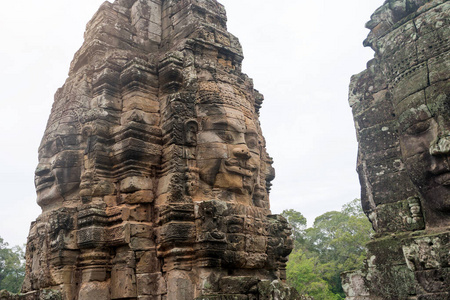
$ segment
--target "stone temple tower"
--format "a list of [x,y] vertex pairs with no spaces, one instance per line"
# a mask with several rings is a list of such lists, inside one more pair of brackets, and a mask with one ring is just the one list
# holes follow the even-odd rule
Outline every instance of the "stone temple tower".
[[390,299],[439,300],[450,299],[450,90],[450,1],[440,0],[387,0],[372,16],[366,26],[371,30],[364,44],[375,50],[375,58],[369,62],[366,70],[352,78],[350,89],[350,102],[353,112],[359,144],[358,171],[362,188],[361,196],[363,208],[372,223],[376,234],[368,246],[369,254],[365,270],[344,275],[344,284],[349,300]]
[[289,226],[282,217],[270,214],[269,193],[274,175],[271,158],[267,153],[258,118],[263,96],[254,89],[251,79],[241,72],[242,52],[238,39],[226,31],[226,17],[224,7],[215,0],[117,0],[113,3],[105,2],[87,25],[84,43],[72,61],[68,79],[57,92],[39,152],[39,160],[35,180],[38,203],[43,212],[31,226],[26,253],[26,274],[21,299],[107,300],[112,299],[172,300],[215,299],[300,299],[296,292],[284,285],[286,259],[292,248]]

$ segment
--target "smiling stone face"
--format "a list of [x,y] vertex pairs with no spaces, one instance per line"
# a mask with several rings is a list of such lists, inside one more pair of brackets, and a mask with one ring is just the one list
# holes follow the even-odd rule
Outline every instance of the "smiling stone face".
[[432,226],[444,225],[450,213],[450,166],[449,162],[450,144],[450,112],[449,108],[450,98],[449,92],[450,85],[448,81],[439,93],[433,93],[434,88],[430,88],[426,92],[420,92],[405,99],[397,106],[396,111],[399,116],[400,136],[400,145],[403,157],[408,174],[421,193],[425,200],[423,204],[427,217],[427,223]]
[[258,176],[260,164],[260,155],[257,140],[257,134],[252,126],[252,120],[246,120],[242,114],[240,119],[232,117],[224,112],[224,115],[208,116],[202,119],[201,126],[201,130],[198,135],[198,162],[200,179],[215,188],[224,188],[242,195],[252,195]]
[[[243,204],[251,205],[254,197],[264,189],[261,184],[262,144],[263,139],[259,128],[255,122],[254,112],[240,109],[238,103],[246,103],[247,99],[239,99],[229,85],[211,84],[202,84],[201,92],[207,95],[196,105],[198,128],[196,153],[196,161],[198,169],[202,193],[207,194],[211,192],[224,192],[229,194],[233,200]],[[233,101],[237,105],[232,105]]]
[[35,172],[35,183],[37,195],[37,202],[43,209],[57,205],[61,205],[64,200],[69,200],[73,194],[77,192],[80,184],[82,154],[80,148],[81,138],[74,120],[67,117],[54,126],[50,126],[42,143],[39,150],[39,163]]

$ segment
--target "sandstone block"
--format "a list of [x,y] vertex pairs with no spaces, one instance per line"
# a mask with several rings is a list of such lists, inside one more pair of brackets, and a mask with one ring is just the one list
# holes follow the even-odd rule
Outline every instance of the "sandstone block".
[[155,245],[154,241],[149,238],[134,237],[132,238],[131,239],[131,243],[130,245],[131,249],[135,250],[150,250],[154,249]]
[[105,282],[86,282],[81,285],[80,290],[78,295],[78,299],[90,299],[107,300],[111,299],[110,296],[109,287],[107,283]]
[[150,251],[138,252],[137,253],[137,257],[136,274],[149,273],[155,273],[159,271],[161,269],[160,262],[157,256],[156,251],[148,250]]
[[[136,276],[132,268],[128,268],[121,266],[114,266],[111,272],[111,299],[133,298],[137,297],[136,282]],[[95,299],[94,297],[90,299]]]
[[219,284],[221,291],[227,294],[246,294],[253,293],[257,291],[257,286],[260,280],[256,277],[246,276],[228,276],[221,279]]
[[120,190],[125,193],[129,193],[144,190],[151,190],[153,186],[152,181],[151,179],[144,177],[132,176],[134,177],[128,177],[124,179],[120,182]]
[[167,293],[167,286],[166,282],[161,273],[146,273],[142,274],[138,274],[137,277],[138,293],[142,295],[162,295]]
[[153,202],[154,198],[154,195],[152,190],[141,190],[131,193],[123,194],[121,195],[122,203],[132,204],[149,203]]

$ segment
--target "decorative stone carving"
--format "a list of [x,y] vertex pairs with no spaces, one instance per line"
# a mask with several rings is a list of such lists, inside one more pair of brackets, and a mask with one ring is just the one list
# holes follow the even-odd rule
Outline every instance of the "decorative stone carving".
[[[375,58],[369,62],[365,71],[352,77],[350,88],[350,104],[353,111],[359,144],[358,171],[362,188],[362,205],[376,232],[374,238],[369,244],[369,259],[364,273],[347,274],[343,281],[347,283],[348,299],[450,299],[448,265],[440,253],[448,253],[448,232],[450,224],[450,175],[449,154],[450,102],[449,39],[450,2],[440,0],[389,0],[373,14],[366,26],[372,31],[363,44],[375,50]],[[362,274],[364,281],[353,280]]]
[[237,39],[226,31],[225,8],[215,0],[198,1],[194,0],[118,0],[113,3],[105,2],[87,25],[84,44],[74,57],[66,83],[58,90],[39,153],[39,164],[36,170],[37,203],[42,207],[42,215],[32,224],[27,246],[26,276],[23,291],[29,299],[38,299],[50,290],[63,299],[177,299],[300,299],[295,291],[284,285],[286,259],[292,248],[289,225],[282,217],[271,215],[269,208],[270,181],[274,178],[272,159],[267,155],[258,117],[263,98],[253,87],[251,79],[241,72],[242,50]]

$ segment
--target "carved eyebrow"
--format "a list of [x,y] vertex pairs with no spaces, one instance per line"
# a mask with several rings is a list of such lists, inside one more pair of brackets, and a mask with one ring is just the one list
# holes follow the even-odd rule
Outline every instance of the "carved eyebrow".
[[212,122],[212,127],[215,129],[224,129],[224,130],[228,128],[229,126],[228,122],[223,120],[218,120],[220,121],[216,121]]
[[249,135],[253,135],[257,136],[258,134],[257,130],[256,129],[247,127],[247,131],[246,134]]
[[235,122],[231,122],[228,120],[220,120],[216,121],[213,121],[212,124],[213,129],[228,130],[240,132],[242,132],[242,128],[239,123]]

